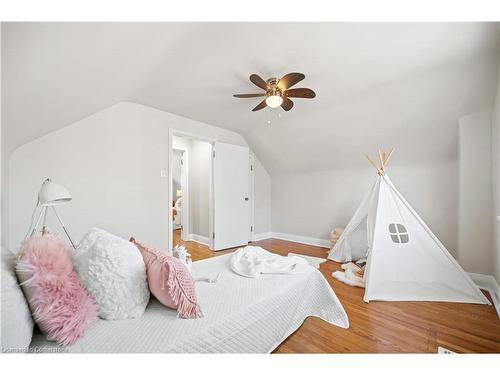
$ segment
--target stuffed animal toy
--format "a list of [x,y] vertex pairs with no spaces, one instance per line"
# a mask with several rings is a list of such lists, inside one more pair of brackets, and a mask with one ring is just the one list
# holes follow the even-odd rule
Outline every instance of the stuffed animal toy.
[[187,267],[190,272],[192,268],[192,262],[191,255],[190,255],[185,247],[181,245],[176,245],[173,250],[173,256],[178,259]]
[[335,228],[331,231],[330,236],[331,248],[333,248],[337,242],[341,235],[344,230],[343,228]]

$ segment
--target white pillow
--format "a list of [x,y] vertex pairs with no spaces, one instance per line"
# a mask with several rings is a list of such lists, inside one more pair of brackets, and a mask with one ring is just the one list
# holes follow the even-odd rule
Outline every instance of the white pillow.
[[100,317],[107,320],[114,320],[140,317],[144,312],[150,297],[147,281],[145,265],[141,254],[133,244],[106,231],[96,228],[91,228],[81,241],[75,253],[74,262],[75,268],[87,290],[92,294],[98,305]]
[[1,260],[2,264],[1,269],[1,346],[2,352],[6,352],[19,350],[22,351],[28,348],[32,340],[34,324],[28,304],[19,285],[14,271],[15,265],[15,255],[6,249],[1,249]]

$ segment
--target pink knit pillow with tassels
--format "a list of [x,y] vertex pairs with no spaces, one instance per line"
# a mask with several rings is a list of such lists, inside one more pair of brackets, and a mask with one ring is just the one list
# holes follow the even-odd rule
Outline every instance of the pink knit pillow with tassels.
[[177,310],[180,318],[197,318],[202,317],[201,309],[197,302],[195,290],[195,284],[191,274],[184,264],[176,258],[169,256],[157,249],[142,244],[138,242],[132,237],[129,241],[137,246],[143,257],[146,267],[149,288],[152,294],[164,305],[170,308]]

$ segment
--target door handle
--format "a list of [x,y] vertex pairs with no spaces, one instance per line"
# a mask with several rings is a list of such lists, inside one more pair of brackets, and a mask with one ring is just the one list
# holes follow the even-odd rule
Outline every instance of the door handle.
[[245,197],[244,200],[247,201],[250,199],[247,197]]

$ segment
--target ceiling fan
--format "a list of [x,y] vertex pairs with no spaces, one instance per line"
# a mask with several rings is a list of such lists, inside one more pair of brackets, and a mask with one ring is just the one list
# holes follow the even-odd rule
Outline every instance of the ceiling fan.
[[301,73],[288,73],[280,79],[278,78],[270,78],[265,82],[259,75],[255,74],[250,75],[249,79],[254,84],[266,92],[255,94],[235,94],[234,97],[241,98],[267,97],[251,111],[258,111],[268,106],[271,108],[276,108],[280,106],[286,111],[288,111],[293,108],[294,102],[289,98],[302,98],[311,99],[315,97],[316,95],[314,91],[307,88],[299,88],[289,89],[293,86],[304,79],[305,75]]

